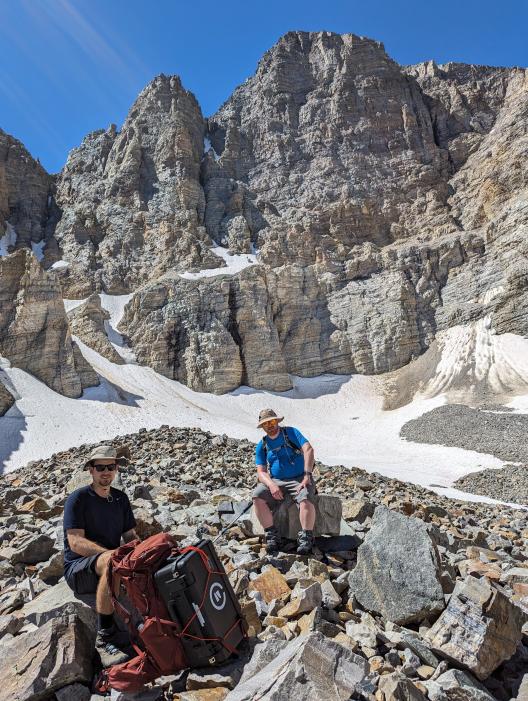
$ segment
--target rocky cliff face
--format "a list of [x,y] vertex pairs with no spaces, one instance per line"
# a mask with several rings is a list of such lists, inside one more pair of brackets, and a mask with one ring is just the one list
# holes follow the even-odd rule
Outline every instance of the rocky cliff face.
[[0,416],[3,416],[13,404],[15,400],[13,396],[0,380]]
[[53,274],[45,272],[32,254],[26,250],[21,250],[0,259],[0,354],[14,366],[31,373],[51,388],[67,397],[79,397],[86,386],[98,385],[99,381],[96,374],[85,361],[72,342],[59,286]]
[[50,238],[58,214],[53,199],[53,179],[38,162],[33,159],[22,143],[0,129],[0,238],[10,231],[10,250],[22,247],[29,247],[33,244],[42,244]]
[[[246,251],[256,244],[261,265],[244,271],[238,280],[218,278],[185,284],[172,278],[148,285],[137,296],[124,322],[134,342],[142,344],[141,357],[171,376],[171,361],[186,354],[204,367],[213,384],[196,379],[200,373],[182,374],[180,360],[173,375],[197,388],[216,389],[214,363],[227,354],[232,358],[230,388],[256,377],[269,389],[284,388],[285,373],[315,375],[325,372],[383,373],[402,367],[429,348],[439,331],[489,316],[497,330],[527,334],[526,167],[526,71],[428,63],[402,69],[389,59],[379,43],[351,36],[290,33],[262,58],[255,76],[244,83],[207,124],[211,147],[202,164],[202,180],[206,198],[205,225],[211,237],[234,250]],[[246,328],[266,334],[272,362],[259,356],[261,348],[233,322],[248,313],[254,318]],[[157,351],[139,339],[155,334]],[[178,320],[175,324],[172,299],[178,299]],[[226,389],[226,374],[215,391]]]
[[[114,293],[136,292],[120,327],[131,341],[139,361],[196,389],[223,392],[244,383],[281,391],[289,386],[288,374],[382,373],[403,367],[429,349],[440,331],[485,319],[498,333],[528,334],[527,161],[527,71],[431,62],[400,68],[376,41],[348,34],[290,32],[262,57],[254,76],[241,85],[214,116],[204,121],[197,102],[176,77],[159,76],[139,95],[119,133],[115,127],[89,135],[71,154],[57,182],[57,202],[63,212],[54,237],[68,266],[60,274],[65,295],[79,297],[99,290]],[[258,250],[258,264],[238,273],[210,274],[225,263],[210,250],[216,244],[240,254]],[[206,271],[189,280],[181,277],[188,270]]]
[[70,264],[62,275],[62,285],[69,296],[83,295],[98,289],[117,294],[130,291],[146,280],[155,278],[170,268],[185,270],[191,267],[213,267],[219,264],[207,248],[212,244],[202,226],[205,203],[199,180],[205,124],[194,96],[184,90],[178,77],[159,76],[138,96],[119,134],[114,127],[89,134],[79,148],[72,151],[57,183],[57,201],[63,212],[55,234],[63,256]]
[[458,229],[446,205],[450,167],[447,151],[436,144],[431,115],[418,84],[388,57],[380,43],[351,35],[290,32],[260,60],[255,76],[244,83],[209,122],[212,143],[220,157],[219,163],[230,177],[249,190],[263,216],[262,226],[268,225],[275,232],[262,245],[264,262],[290,262],[297,257],[289,242],[309,241],[315,244],[305,248],[302,258],[314,263],[319,255],[348,260],[351,248],[368,241],[381,247],[416,234],[425,235],[443,227],[444,231]]

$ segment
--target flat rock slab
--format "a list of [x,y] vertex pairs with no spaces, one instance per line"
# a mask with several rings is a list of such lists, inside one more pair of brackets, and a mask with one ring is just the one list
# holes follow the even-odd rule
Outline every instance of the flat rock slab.
[[95,633],[96,629],[97,617],[94,609],[83,600],[77,598],[66,582],[64,581],[45,591],[18,611],[16,615],[41,628],[47,622],[60,616],[71,615],[76,615]]
[[290,595],[290,588],[284,576],[277,568],[271,566],[250,582],[248,589],[250,591],[259,591],[265,603],[269,603],[275,599],[280,599]]
[[486,580],[469,576],[462,582],[458,582],[446,609],[428,632],[428,638],[434,651],[469,669],[478,679],[484,680],[503,662],[513,655],[522,636],[522,627],[528,616],[505,595],[499,587]]
[[357,552],[357,565],[349,577],[350,590],[364,609],[370,612],[381,614],[385,619],[402,625],[434,616],[442,611],[445,605],[442,587],[439,579],[440,559],[424,522],[415,518],[410,518],[379,505],[374,514],[371,528]]
[[239,685],[227,695],[226,701],[272,701],[279,699],[288,699],[288,701],[304,701],[318,698],[327,701],[347,701],[368,673],[369,667],[365,659],[319,633],[315,632],[295,639],[282,648],[271,661],[251,676],[244,675]]
[[[336,536],[340,534],[342,513],[341,501],[337,496],[320,494],[316,498],[316,520],[314,530],[315,536],[329,535]],[[282,538],[295,540],[301,528],[298,507],[294,504],[282,503],[274,513],[274,522]],[[254,535],[262,535],[264,531],[252,509],[251,516]]]
[[37,630],[17,636],[2,651],[2,682],[0,686],[0,701],[37,701],[51,696],[54,690],[79,682],[91,684],[94,637],[80,618],[72,616],[53,619]]

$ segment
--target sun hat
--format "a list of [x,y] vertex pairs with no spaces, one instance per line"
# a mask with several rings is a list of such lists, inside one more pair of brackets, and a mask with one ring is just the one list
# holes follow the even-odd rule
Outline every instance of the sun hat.
[[124,465],[128,463],[130,459],[130,451],[128,447],[123,446],[116,449],[109,445],[102,445],[93,449],[86,461],[85,460],[84,469],[87,469],[92,461],[97,460],[115,460],[120,465]]
[[261,427],[262,424],[268,421],[275,419],[279,422],[283,421],[284,417],[279,417],[273,409],[264,409],[260,411],[259,416],[259,421],[256,427]]

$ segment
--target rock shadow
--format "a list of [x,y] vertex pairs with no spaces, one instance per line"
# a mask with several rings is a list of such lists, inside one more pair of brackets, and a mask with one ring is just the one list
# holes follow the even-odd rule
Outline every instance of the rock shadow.
[[347,383],[350,379],[351,375],[328,375],[330,374],[307,378],[296,376],[292,376],[293,388],[284,392],[280,392],[263,389],[258,389],[243,385],[229,393],[235,396],[257,394],[264,394],[292,399],[314,399],[331,394],[337,394],[343,385]]
[[107,403],[114,403],[139,408],[138,401],[145,398],[141,395],[132,393],[125,390],[118,385],[111,382],[99,374],[100,384],[97,386],[85,389],[81,398],[82,400],[97,401]]

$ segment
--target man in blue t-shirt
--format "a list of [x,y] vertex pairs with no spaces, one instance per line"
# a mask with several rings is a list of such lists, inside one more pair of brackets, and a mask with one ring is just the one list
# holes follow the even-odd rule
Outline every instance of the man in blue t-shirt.
[[314,452],[311,445],[297,428],[279,426],[283,418],[278,416],[272,408],[260,411],[258,425],[266,434],[256,447],[256,464],[259,484],[252,494],[255,512],[265,532],[266,547],[269,554],[276,553],[280,546],[280,539],[273,522],[273,511],[285,500],[293,501],[298,505],[301,528],[298,538],[297,554],[306,555],[312,551],[314,542],[313,531],[316,515],[314,501],[316,490],[312,474],[314,462]]
[[104,668],[125,661],[130,657],[119,648],[127,644],[124,636],[117,631],[113,616],[113,607],[106,576],[107,566],[113,551],[119,547],[122,539],[125,543],[137,538],[135,531],[136,524],[128,497],[124,492],[111,486],[117,472],[117,452],[113,447],[104,445],[94,449],[85,465],[92,478],[92,483],[71,493],[65,503],[63,524],[64,534],[64,575],[67,583],[76,594],[96,593],[96,610],[98,614],[98,629],[96,644]]

